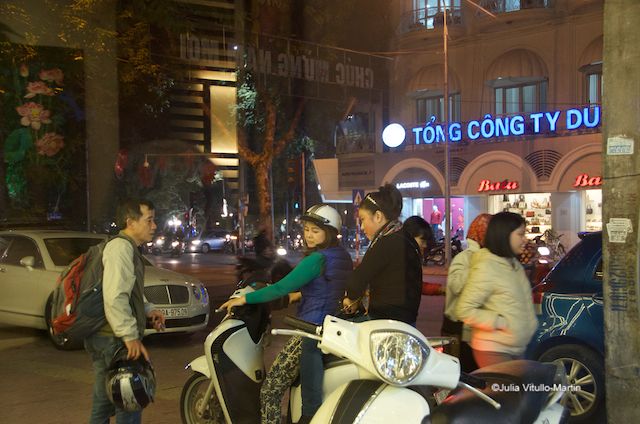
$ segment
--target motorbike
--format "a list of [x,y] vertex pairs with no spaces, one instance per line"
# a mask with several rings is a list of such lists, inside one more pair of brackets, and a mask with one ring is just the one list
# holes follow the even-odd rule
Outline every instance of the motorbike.
[[[461,372],[458,359],[434,348],[425,336],[409,324],[388,320],[374,320],[357,323],[327,315],[321,327],[289,316],[284,321],[294,329],[274,329],[271,334],[307,337],[319,341],[318,347],[326,354],[322,405],[312,419],[312,424],[373,423],[388,423],[392,420],[407,423],[456,422],[493,423],[497,422],[544,423],[565,423],[570,413],[559,403],[567,385],[566,376],[556,365],[527,361],[512,361],[479,370],[470,375]],[[182,423],[260,423],[259,400],[260,386],[266,374],[263,362],[264,343],[270,316],[265,305],[245,305],[234,309],[234,315],[228,315],[207,337],[204,344],[206,353],[186,365],[194,373],[184,385],[180,402]],[[301,389],[298,381],[289,389],[288,422],[297,423],[301,417]],[[242,296],[256,288],[246,285],[231,296]],[[427,386],[438,391],[420,390]]]
[[[439,266],[444,265],[445,259],[445,252],[444,239],[439,239],[436,243],[432,248],[425,252],[424,259],[423,261],[426,266],[432,263]],[[462,244],[459,239],[459,235],[457,234],[451,238],[451,256],[452,258],[462,251]]]

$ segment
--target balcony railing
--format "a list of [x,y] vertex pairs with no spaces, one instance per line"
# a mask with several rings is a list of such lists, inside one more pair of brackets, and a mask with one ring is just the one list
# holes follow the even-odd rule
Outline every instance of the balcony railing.
[[[444,15],[443,8],[439,7],[429,7],[412,10],[402,16],[399,28],[399,33],[405,33],[418,30],[441,28],[444,24]],[[450,25],[460,24],[462,20],[462,12],[460,7],[447,7],[447,24]]]
[[371,153],[375,152],[376,139],[379,139],[379,135],[371,134],[354,133],[347,135],[336,135],[336,154],[362,153]]
[[[551,8],[553,1],[551,0],[480,0],[479,5],[493,13],[505,13],[528,9],[547,8]],[[478,14],[483,13],[478,10]]]

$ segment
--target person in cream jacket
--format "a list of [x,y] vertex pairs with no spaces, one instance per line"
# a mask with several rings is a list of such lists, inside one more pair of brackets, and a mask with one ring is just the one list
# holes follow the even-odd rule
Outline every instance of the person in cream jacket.
[[505,361],[521,358],[538,325],[533,305],[530,284],[517,258],[526,244],[524,219],[520,215],[508,212],[495,214],[489,224],[485,240],[485,248],[481,249],[472,256],[469,277],[456,306],[455,312],[458,318],[472,328],[471,345],[474,357],[479,367],[482,367]]

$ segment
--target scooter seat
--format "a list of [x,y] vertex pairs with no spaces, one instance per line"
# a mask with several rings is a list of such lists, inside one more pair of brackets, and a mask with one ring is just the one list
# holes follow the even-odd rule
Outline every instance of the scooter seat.
[[548,399],[550,392],[549,388],[553,387],[556,371],[556,366],[552,364],[545,364],[533,361],[519,360],[494,365],[474,371],[472,375],[485,380],[487,384],[483,392],[501,404],[501,408],[498,410],[468,390],[461,388],[457,389],[440,405],[433,410],[431,414],[424,422],[435,424],[463,424],[496,423],[530,424],[534,422]]

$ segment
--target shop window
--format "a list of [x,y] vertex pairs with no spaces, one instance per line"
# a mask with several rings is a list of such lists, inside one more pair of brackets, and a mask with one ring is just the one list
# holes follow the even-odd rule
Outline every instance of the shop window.
[[506,194],[490,196],[489,205],[489,213],[495,213],[505,211],[519,214],[525,218],[526,224],[527,238],[533,238],[543,234],[546,230],[551,229],[552,219],[552,206],[550,200],[551,196],[550,193],[527,193],[523,194]]
[[539,82],[495,88],[495,111],[496,115],[508,115],[524,113],[532,113],[546,109],[547,81],[539,81]]
[[[443,104],[444,96],[433,96],[433,97],[416,98],[416,103],[417,123],[425,123],[433,116],[435,116],[437,122],[444,122],[444,108]],[[461,98],[460,93],[456,93],[449,96],[449,122],[458,122],[460,119]]]
[[585,218],[585,226],[584,230],[589,232],[602,230],[602,189],[584,190]]

